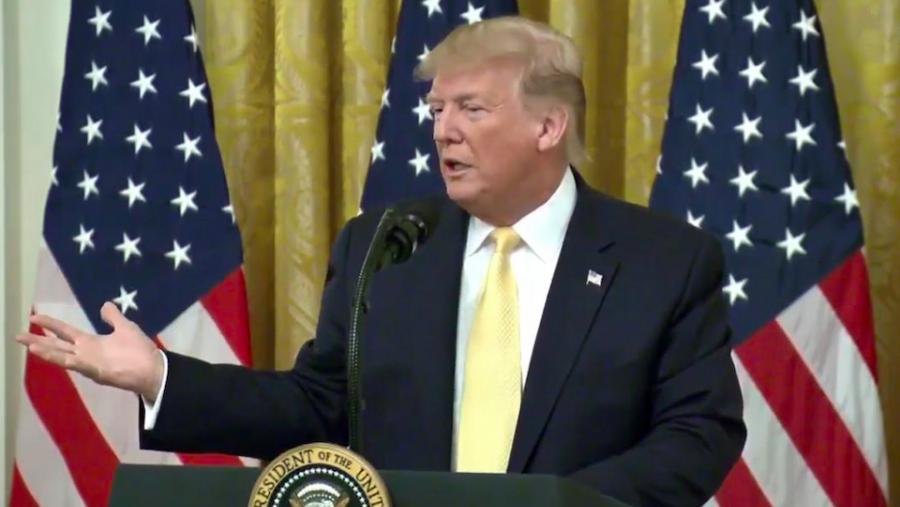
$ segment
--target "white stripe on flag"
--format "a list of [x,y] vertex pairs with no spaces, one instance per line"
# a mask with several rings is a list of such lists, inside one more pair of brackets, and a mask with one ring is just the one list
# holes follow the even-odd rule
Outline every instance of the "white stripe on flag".
[[22,391],[18,414],[18,426],[16,438],[16,463],[25,484],[34,500],[41,506],[54,506],[65,505],[71,507],[85,505],[68,471],[67,465],[43,423],[35,412],[27,393]]
[[883,494],[887,495],[887,462],[885,454],[882,417],[877,386],[858,348],[818,286],[814,286],[781,313],[777,321],[815,377],[818,383],[840,416],[875,475]]
[[159,334],[158,338],[167,349],[177,353],[199,358],[212,363],[241,364],[234,352],[225,339],[214,320],[213,320],[200,302],[193,304],[164,329]]
[[733,354],[734,361],[744,400],[744,418],[748,431],[743,457],[750,471],[773,506],[797,505],[801,506],[829,506],[831,502],[816,478],[757,388],[739,358]]

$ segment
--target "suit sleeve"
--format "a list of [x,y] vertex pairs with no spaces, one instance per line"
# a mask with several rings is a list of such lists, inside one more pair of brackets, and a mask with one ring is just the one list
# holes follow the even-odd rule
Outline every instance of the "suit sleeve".
[[742,397],[731,357],[730,336],[726,304],[721,293],[723,258],[718,242],[705,237],[702,245],[694,256],[681,298],[674,311],[663,344],[657,367],[650,408],[650,431],[638,444],[620,454],[577,471],[573,477],[584,481],[614,497],[636,506],[700,506],[714,493],[740,455],[746,436],[746,430],[742,418]]
[[[313,441],[326,441],[343,444],[347,441],[345,346],[346,327],[350,304],[348,287],[351,277],[347,270],[352,221],[340,234],[332,250],[315,339],[306,343],[299,352],[293,368],[287,371],[256,371],[240,366],[213,364],[167,351],[169,367],[165,398],[152,431],[140,431],[140,447],[157,450],[187,452],[215,452],[269,459],[294,446]],[[141,422],[144,415],[141,407]]]

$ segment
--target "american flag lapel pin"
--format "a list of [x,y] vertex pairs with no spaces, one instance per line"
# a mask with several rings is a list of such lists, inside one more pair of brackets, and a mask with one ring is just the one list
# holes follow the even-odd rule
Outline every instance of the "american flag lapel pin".
[[598,273],[593,270],[589,270],[587,276],[586,285],[593,285],[599,288],[602,286],[603,275]]

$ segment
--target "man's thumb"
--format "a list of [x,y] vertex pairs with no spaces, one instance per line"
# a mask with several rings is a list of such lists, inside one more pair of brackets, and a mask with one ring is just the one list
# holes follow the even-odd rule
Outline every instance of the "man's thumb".
[[111,302],[107,302],[103,304],[100,312],[102,320],[111,326],[115,329],[122,325],[130,322],[119,310],[117,306]]

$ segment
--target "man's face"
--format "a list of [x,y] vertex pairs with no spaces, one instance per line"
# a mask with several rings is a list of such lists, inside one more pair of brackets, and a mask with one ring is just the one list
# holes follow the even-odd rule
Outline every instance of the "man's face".
[[528,200],[535,167],[529,163],[537,154],[537,139],[541,128],[539,120],[524,107],[519,84],[522,67],[511,62],[491,62],[491,64],[450,71],[438,71],[428,97],[434,115],[434,138],[440,159],[440,168],[447,190],[448,196],[469,212],[484,219],[491,219],[506,206],[517,207],[516,201]]

